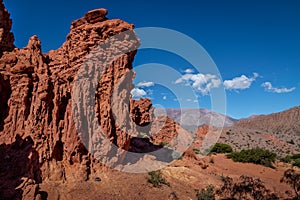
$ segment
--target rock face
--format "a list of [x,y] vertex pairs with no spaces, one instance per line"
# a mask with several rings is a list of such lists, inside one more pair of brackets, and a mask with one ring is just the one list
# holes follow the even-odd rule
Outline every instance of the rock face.
[[[131,100],[132,80],[135,75],[132,69],[132,64],[139,42],[131,31],[135,26],[120,20],[110,20],[106,18],[107,10],[99,9],[88,12],[80,19],[73,22],[65,43],[58,49],[43,55],[41,48],[41,42],[37,36],[32,36],[29,40],[27,46],[22,49],[14,48],[13,41],[13,35],[10,31],[12,22],[1,0],[0,7],[0,99],[0,154],[4,159],[4,164],[0,166],[1,171],[0,184],[0,198],[11,198],[42,198],[45,193],[39,190],[36,184],[47,181],[85,181],[107,169],[99,163],[91,153],[96,153],[103,150],[95,144],[99,139],[96,134],[90,134],[97,129],[88,122],[96,120],[102,134],[112,143],[119,148],[124,150],[135,149],[133,139],[136,133],[143,131],[150,131],[153,113],[151,100],[145,99],[135,101]],[[107,67],[99,66],[90,67],[93,58],[114,58],[115,51],[126,52],[110,62]],[[96,86],[89,83],[89,77],[98,73],[101,72]],[[125,31],[129,31],[113,41],[115,45],[109,46],[106,40]],[[168,120],[167,131],[171,130],[173,137],[176,127],[175,122]],[[76,90],[77,84],[80,80],[84,82],[84,87]],[[102,154],[111,153],[112,149],[107,148]],[[163,142],[164,138],[156,135],[157,140]],[[96,51],[100,47],[109,51]],[[75,104],[74,96],[78,99],[79,104]],[[88,113],[93,111],[94,115],[88,117]],[[13,167],[16,171],[8,169]],[[89,91],[95,91],[91,95]],[[166,131],[162,135],[166,136]]]
[[[102,42],[108,38],[124,31],[133,29],[133,25],[127,23],[120,20],[109,20],[105,17],[107,12],[104,8],[88,12],[83,18],[73,22],[67,40],[59,49],[43,54],[41,50],[41,43],[37,36],[30,37],[27,47],[22,49],[14,48],[13,43],[13,36],[10,32],[11,24],[8,13],[4,8],[1,0],[0,9],[0,42],[1,46],[0,51],[2,55],[0,59],[0,94],[1,98],[0,109],[0,129],[1,153],[6,155],[18,166],[26,166],[23,171],[16,167],[17,172],[4,170],[9,178],[11,176],[15,178],[2,179],[8,187],[15,188],[17,178],[27,177],[36,183],[43,181],[72,181],[87,180],[92,173],[101,168],[88,152],[77,132],[72,113],[72,88],[79,69],[90,52]],[[132,51],[116,59],[102,74],[95,97],[95,104],[96,116],[105,135],[119,147],[128,150],[130,145],[130,135],[118,127],[113,116],[112,109],[111,94],[117,84],[126,84],[122,88],[124,99],[130,102],[130,91],[133,86],[128,80],[123,80],[125,75],[131,81],[135,74],[131,72],[135,51]],[[14,190],[10,190],[6,187],[0,187],[0,197],[10,198],[21,195]],[[18,151],[27,150],[23,153],[14,158],[14,147],[9,144],[16,144]],[[138,41],[134,38],[128,40],[133,46],[138,46]],[[126,112],[130,113],[130,103]]]
[[140,99],[139,101],[133,100],[131,100],[131,116],[133,120],[134,118],[135,123],[139,125],[140,126],[144,126],[148,125],[152,122],[153,118],[153,113],[152,102],[148,99]]

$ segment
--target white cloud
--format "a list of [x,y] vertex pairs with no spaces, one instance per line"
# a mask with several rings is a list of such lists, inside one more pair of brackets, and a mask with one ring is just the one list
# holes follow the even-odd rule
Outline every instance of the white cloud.
[[167,96],[163,96],[163,100],[166,100],[167,98]]
[[194,75],[192,74],[186,74],[184,75],[180,78],[175,81],[175,84],[177,84],[188,81],[190,79],[192,79],[190,78]]
[[134,88],[131,92],[133,100],[134,99],[139,99],[148,94],[142,89],[136,88]]
[[296,88],[295,87],[291,88],[279,88],[273,87],[271,83],[270,82],[266,82],[261,85],[261,86],[265,88],[265,90],[269,92],[280,93],[288,93],[294,91]]
[[248,77],[244,75],[240,76],[241,77],[236,77],[231,80],[226,80],[224,81],[224,85],[225,89],[230,90],[244,90],[249,88],[259,75],[258,73],[253,73],[253,77]]
[[143,81],[145,82],[140,82],[135,86],[140,87],[151,87],[155,85],[154,82],[149,82]]
[[214,88],[218,88],[221,84],[221,80],[215,75],[207,74],[185,74],[180,78],[175,81],[175,84],[184,83],[189,83],[194,89],[198,91],[203,95],[207,95],[210,91],[210,90]]
[[190,74],[194,72],[194,70],[192,69],[187,69],[184,71],[186,74]]

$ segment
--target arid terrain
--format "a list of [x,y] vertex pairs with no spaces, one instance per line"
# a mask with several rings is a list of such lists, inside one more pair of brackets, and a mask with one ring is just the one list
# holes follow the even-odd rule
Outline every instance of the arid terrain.
[[242,119],[232,126],[224,129],[219,142],[228,143],[233,147],[238,150],[249,148],[262,147],[260,148],[268,149],[275,152],[281,156],[298,153],[300,149],[299,145],[300,145],[299,137],[300,123],[299,119],[300,117],[300,107],[295,107],[288,110],[281,112],[268,115],[255,116],[255,117],[247,119]]
[[[242,175],[260,179],[269,191],[277,194],[280,199],[292,197],[293,192],[289,185],[280,181],[286,170],[292,168],[291,164],[275,161],[274,168],[248,163],[234,162],[224,154],[212,154],[203,157],[193,150],[200,148],[206,136],[210,137],[210,131],[220,130],[217,124],[207,124],[210,118],[226,118],[225,127],[218,142],[230,144],[234,150],[248,149],[259,147],[276,152],[281,156],[299,153],[300,115],[299,107],[276,114],[255,117],[238,121],[232,118],[206,110],[202,110],[203,122],[197,129],[195,138],[177,123],[179,116],[174,112],[165,116],[154,116],[154,109],[149,99],[132,100],[130,92],[133,88],[132,81],[135,75],[132,64],[140,42],[133,32],[134,25],[118,19],[107,19],[107,10],[102,8],[87,12],[83,17],[72,22],[69,34],[60,48],[43,53],[41,49],[41,42],[36,35],[29,38],[27,47],[22,48],[14,47],[14,36],[11,31],[12,21],[1,0],[0,7],[0,155],[0,199],[156,199],[197,199],[197,191],[212,185],[217,189],[222,187],[224,177],[230,176],[236,182]],[[139,171],[139,163],[147,163],[154,157],[163,163],[168,163],[164,155],[140,155],[159,149],[171,154],[175,152],[184,153],[159,172],[163,179],[161,185],[151,184],[151,173],[127,173],[115,169]],[[135,153],[141,156],[130,160],[127,152]],[[193,140],[189,148],[184,148]],[[106,165],[112,163],[113,169]],[[169,149],[175,145],[175,150]],[[298,168],[294,167],[298,173]]]
[[181,160],[175,162],[169,167],[162,170],[163,177],[169,182],[170,186],[164,185],[158,188],[152,186],[147,180],[149,176],[148,174],[129,174],[108,170],[104,173],[99,175],[102,180],[98,182],[92,179],[85,182],[69,182],[65,183],[59,182],[49,182],[40,184],[41,191],[47,191],[50,199],[71,199],[75,198],[84,199],[90,199],[92,198],[99,199],[171,199],[173,192],[180,199],[197,199],[195,190],[204,188],[213,184],[216,188],[222,185],[221,176],[229,176],[237,180],[241,175],[245,175],[253,177],[260,178],[270,190],[274,191],[279,194],[282,199],[287,197],[285,193],[291,187],[279,182],[288,166],[281,163],[277,164],[276,169],[272,169],[262,166],[251,164],[235,163],[223,155],[213,155],[202,159],[197,160],[185,157]]

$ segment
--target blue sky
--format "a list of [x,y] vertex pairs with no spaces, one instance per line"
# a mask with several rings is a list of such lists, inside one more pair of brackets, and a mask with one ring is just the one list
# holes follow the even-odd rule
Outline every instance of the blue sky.
[[[107,8],[109,12],[108,18],[120,18],[139,27],[162,27],[172,29],[188,35],[204,47],[216,64],[223,80],[218,84],[226,88],[227,100],[227,114],[236,118],[247,117],[254,114],[266,114],[281,111],[299,105],[300,90],[300,1],[294,0],[281,1],[231,0],[195,0],[177,1],[162,0],[140,1],[135,0],[127,1],[116,0],[98,1],[82,1],[77,0],[67,1],[16,0],[12,1],[4,0],[6,6],[10,11],[13,22],[13,30],[16,39],[15,44],[19,47],[25,46],[30,36],[36,34],[41,39],[44,52],[57,48],[64,42],[72,20],[80,18],[89,10],[102,7]],[[215,89],[206,85],[212,82],[213,78],[209,77],[205,73],[194,71],[191,64],[171,53],[155,50],[142,50],[137,54],[134,65],[137,66],[148,63],[159,63],[170,66],[179,72],[186,78],[177,77],[172,83],[181,87],[193,88],[197,97],[192,96],[188,98],[183,94],[184,99],[187,103],[183,107],[191,107],[198,106],[210,109],[210,96],[198,89]],[[159,104],[163,107],[178,107],[175,95],[166,87],[151,84],[151,75],[147,81],[140,72],[136,76],[135,84],[145,81],[149,84],[140,84],[139,90],[145,91],[147,96],[151,97],[154,104]],[[208,80],[206,84],[200,81],[204,78]],[[218,81],[214,81],[216,87]]]

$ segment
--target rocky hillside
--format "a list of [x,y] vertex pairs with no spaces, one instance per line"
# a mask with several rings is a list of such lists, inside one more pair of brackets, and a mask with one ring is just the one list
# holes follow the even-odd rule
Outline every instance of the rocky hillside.
[[295,107],[288,110],[281,112],[268,115],[261,115],[238,121],[235,125],[225,128],[220,139],[221,142],[229,143],[230,144],[237,149],[243,149],[259,147],[269,149],[275,152],[280,155],[285,155],[299,152],[300,138],[299,140],[300,132],[300,107]]
[[248,119],[244,119],[239,121],[235,126],[238,127],[252,129],[256,129],[262,131],[263,131],[274,134],[283,135],[295,135],[300,136],[300,106],[298,106],[285,111],[268,115],[261,115],[252,117]]

